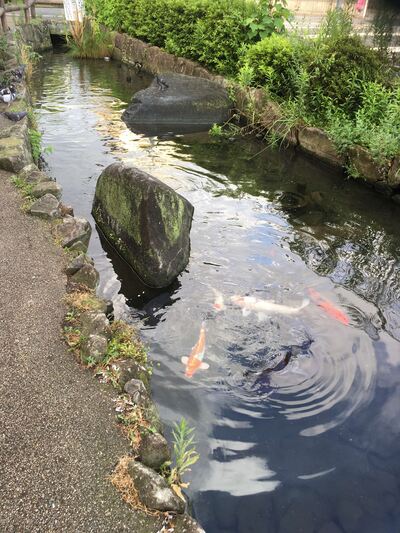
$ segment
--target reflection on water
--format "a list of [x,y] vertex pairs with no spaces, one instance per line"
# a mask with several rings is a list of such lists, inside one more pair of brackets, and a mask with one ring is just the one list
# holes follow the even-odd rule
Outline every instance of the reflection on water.
[[[119,118],[134,92],[151,83],[147,76],[138,77],[116,63],[82,62],[58,55],[47,57],[35,75],[33,93],[45,142],[55,149],[47,158],[51,174],[63,185],[65,201],[73,204],[77,214],[89,218],[95,185],[102,168],[116,159],[126,160],[158,177],[186,197],[195,206],[190,264],[174,285],[164,292],[145,288],[130,269],[95,231],[89,250],[101,274],[101,293],[114,300],[116,312],[139,325],[156,363],[153,382],[155,396],[167,426],[183,415],[196,427],[200,457],[190,489],[195,513],[209,533],[296,532],[396,532],[400,530],[399,488],[400,388],[399,220],[400,208],[324,166],[291,151],[273,153],[252,141],[216,141],[201,133],[178,137],[147,137],[129,131]],[[298,306],[311,287],[351,319],[348,327],[311,303],[298,314],[258,317],[256,313],[246,315],[229,300],[234,295],[250,295],[289,306]],[[204,319],[206,324],[208,370],[199,370],[191,380],[185,377],[181,357],[189,354]],[[225,310],[218,313],[213,309],[215,287],[224,294]]]

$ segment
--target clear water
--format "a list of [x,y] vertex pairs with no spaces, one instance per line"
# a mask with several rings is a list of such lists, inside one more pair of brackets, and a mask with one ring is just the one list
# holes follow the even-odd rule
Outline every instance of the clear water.
[[[117,314],[139,325],[155,365],[153,382],[154,396],[167,427],[183,416],[195,427],[201,459],[194,467],[189,491],[193,504],[193,511],[208,533],[336,533],[390,533],[400,531],[400,316],[399,207],[319,163],[290,151],[270,151],[254,140],[216,141],[207,135],[149,138],[129,131],[119,118],[134,92],[151,83],[148,75],[137,76],[115,62],[82,62],[57,54],[46,56],[34,76],[32,92],[45,144],[53,146],[53,153],[46,156],[50,173],[64,188],[64,201],[73,204],[76,214],[92,219],[90,213],[96,180],[104,166],[121,158],[156,176],[187,198],[195,206],[190,263],[171,290],[160,292],[145,289],[130,269],[94,233],[89,250],[101,274],[100,293],[114,301]],[[350,326],[343,325],[312,303],[297,315],[260,317],[253,313],[245,317],[230,301],[231,295],[254,295],[290,306],[299,305],[311,287],[350,317]],[[191,380],[185,377],[181,357],[188,354],[197,340],[202,319],[207,325],[206,371],[199,371]],[[313,344],[258,380],[251,371],[276,367],[288,346],[298,345],[310,337]],[[225,294],[226,310],[217,314],[213,309],[213,287]]]

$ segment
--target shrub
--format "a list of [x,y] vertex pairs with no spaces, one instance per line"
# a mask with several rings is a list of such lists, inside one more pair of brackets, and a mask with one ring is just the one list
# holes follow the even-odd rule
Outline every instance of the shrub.
[[256,42],[270,36],[274,33],[280,33],[285,31],[285,21],[291,20],[291,12],[286,7],[287,3],[286,0],[260,0],[255,10],[248,19],[245,20],[245,24],[248,28],[248,36],[250,40]]
[[378,163],[383,164],[395,156],[400,154],[400,88],[388,89],[375,81],[364,84],[361,96],[362,102],[353,119],[340,111],[336,110],[332,111],[327,127],[328,132],[338,148],[343,154],[351,145],[358,144],[368,149],[373,157]]
[[368,82],[390,82],[390,70],[387,62],[379,53],[363,44],[359,36],[349,36],[330,41],[325,45],[321,45],[314,59],[307,67],[310,77],[310,95],[309,102],[311,109],[326,108],[326,102],[330,101],[335,106],[340,106],[344,112],[353,116],[361,104],[361,96],[363,85]]
[[276,34],[272,35],[249,47],[244,56],[242,63],[248,68],[252,68],[254,72],[253,83],[259,86],[266,86],[271,94],[280,97],[288,97],[293,94],[294,90],[293,83],[293,70],[296,64],[295,49],[292,39],[286,35]]
[[140,38],[154,45],[166,48],[169,52],[199,61],[211,69],[230,76],[235,73],[238,60],[244,43],[248,42],[248,28],[243,23],[257,7],[253,0],[137,0],[130,2],[126,0],[87,0],[87,10],[112,29],[123,30],[132,36]]

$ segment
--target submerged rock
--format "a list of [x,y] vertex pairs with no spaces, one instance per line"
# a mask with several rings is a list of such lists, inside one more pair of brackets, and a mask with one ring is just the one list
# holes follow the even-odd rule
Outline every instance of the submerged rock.
[[123,120],[131,127],[142,131],[152,131],[159,133],[163,130],[177,133],[208,130],[215,123],[224,123],[229,119],[232,103],[225,88],[215,82],[202,78],[171,73],[167,73],[156,77],[150,87],[135,94],[129,107],[122,115]]
[[45,219],[52,219],[60,217],[59,206],[59,201],[56,197],[51,194],[46,194],[33,203],[29,209],[29,213],[34,216]]
[[134,167],[115,162],[102,172],[97,183],[92,213],[98,225],[110,242],[137,273],[146,284],[152,287],[161,288],[170,285],[188,263],[190,251],[190,233],[193,211],[193,207],[187,200],[156,178]]
[[185,504],[168,486],[166,480],[155,472],[150,468],[133,460],[128,464],[128,472],[139,494],[139,498],[146,507],[164,512],[169,511],[180,513],[184,513]]

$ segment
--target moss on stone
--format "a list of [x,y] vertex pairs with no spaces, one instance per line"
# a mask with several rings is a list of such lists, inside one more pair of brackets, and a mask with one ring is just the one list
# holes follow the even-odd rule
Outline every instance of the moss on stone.
[[171,245],[175,244],[181,233],[184,214],[184,204],[181,198],[175,195],[168,194],[164,191],[156,191],[155,196],[160,212],[164,226],[165,234]]

